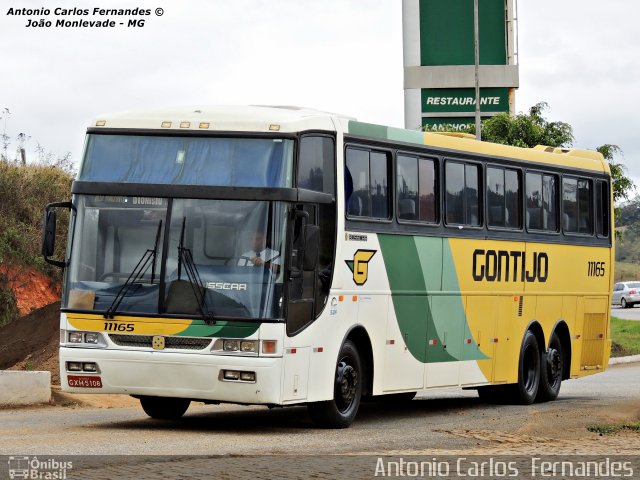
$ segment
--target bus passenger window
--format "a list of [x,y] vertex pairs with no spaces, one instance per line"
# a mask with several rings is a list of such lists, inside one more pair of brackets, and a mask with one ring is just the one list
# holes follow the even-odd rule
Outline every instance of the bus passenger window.
[[389,218],[388,185],[387,177],[388,173],[387,162],[387,155],[379,152],[370,152],[371,176],[371,192],[372,212],[371,216],[375,218]]
[[521,187],[520,172],[516,170],[496,167],[487,167],[487,190],[488,222],[489,226],[521,229]]
[[588,234],[593,234],[591,195],[591,181],[587,179],[567,178],[563,178],[563,227],[564,231],[569,233]]
[[398,216],[399,220],[417,221],[431,223],[437,223],[436,206],[435,161],[428,159],[397,155],[397,184]]
[[543,194],[543,190],[542,175],[538,173],[526,173],[526,211],[525,216],[527,229],[542,230],[543,220],[542,210]]
[[445,199],[446,219],[447,224],[460,224],[474,226],[478,226],[482,225],[482,214],[481,203],[479,194],[480,190],[480,166],[475,164],[466,164],[458,162],[447,161],[445,165],[445,187],[446,195]]
[[445,167],[446,181],[446,221],[450,224],[464,224],[463,196],[464,188],[464,164],[459,163],[447,162]]
[[556,177],[552,175],[544,175],[541,173],[528,172],[526,175],[526,226],[528,230],[539,230],[551,232],[557,232],[557,222],[558,202],[557,198]]
[[467,164],[465,167],[465,192],[466,224],[473,226],[480,226],[482,222],[481,210],[479,197],[480,191],[480,167],[477,165],[471,165]]
[[598,236],[604,237],[608,237],[609,233],[609,191],[607,183],[603,181],[598,181],[596,191],[597,198],[596,199],[596,232]]
[[389,159],[387,153],[351,148],[347,148],[346,155],[345,188],[346,210],[347,215],[351,217],[367,217],[381,219],[389,219],[388,173],[389,169]]

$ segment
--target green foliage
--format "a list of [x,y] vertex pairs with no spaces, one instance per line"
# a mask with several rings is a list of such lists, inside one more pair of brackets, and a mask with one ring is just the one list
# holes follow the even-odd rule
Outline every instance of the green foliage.
[[[24,265],[35,267],[48,275],[53,279],[60,279],[60,270],[46,264],[41,257],[41,232],[44,206],[49,202],[69,199],[72,175],[68,169],[45,165],[25,165],[0,160],[0,265],[13,265],[12,271],[20,271],[20,267]],[[18,314],[16,302],[8,281],[6,274],[0,274],[0,326],[13,320]],[[61,251],[65,250],[68,215],[59,215],[57,242]]]
[[10,322],[17,317],[18,311],[15,298],[12,291],[8,286],[6,275],[0,274],[0,327]]
[[[540,145],[545,145],[555,147],[566,147],[571,145],[574,139],[572,127],[567,123],[559,121],[553,122],[549,121],[543,116],[543,112],[549,108],[547,102],[540,102],[530,108],[528,114],[520,113],[513,116],[508,113],[501,113],[482,122],[482,140],[501,144],[530,148]],[[471,125],[468,132],[475,134],[475,125]]]
[[627,281],[640,279],[640,264],[638,259],[640,259],[640,248],[635,249],[629,254],[629,249],[621,248],[627,246],[628,242],[618,242],[616,245],[616,257],[624,257],[620,260],[615,260],[614,281]]
[[622,151],[619,146],[610,144],[605,144],[596,148],[596,150],[602,154],[609,164],[613,183],[612,188],[614,196],[614,203],[628,198],[629,194],[635,189],[635,185],[631,179],[625,176],[626,167],[621,162],[615,162],[615,155],[622,155]]
[[[531,148],[537,145],[543,145],[553,147],[569,147],[574,143],[573,128],[568,123],[560,121],[551,122],[545,118],[543,114],[550,106],[545,102],[539,102],[530,108],[528,114],[521,113],[513,116],[508,113],[501,113],[482,122],[481,136],[484,141],[520,147]],[[618,145],[606,144],[596,148],[603,156],[610,166],[612,178],[612,189],[615,202],[626,199],[635,188],[633,181],[625,175],[626,169],[622,162],[615,162],[615,156],[623,154],[621,149]],[[475,125],[469,125],[467,132],[475,135]]]
[[600,424],[588,426],[587,429],[588,431],[602,435],[618,433],[625,431],[640,432],[640,422],[628,422],[620,424]]
[[[46,204],[55,201],[64,200],[70,198],[71,173],[56,167],[36,165],[21,165],[0,161],[0,259],[4,262],[14,262],[31,265],[51,275],[58,273],[57,271],[46,267],[41,258],[41,234],[43,211]],[[57,242],[63,249],[66,242],[66,226],[63,219],[59,226]]]

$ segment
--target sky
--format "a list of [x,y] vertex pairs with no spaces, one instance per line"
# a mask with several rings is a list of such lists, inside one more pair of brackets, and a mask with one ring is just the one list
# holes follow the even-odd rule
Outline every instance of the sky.
[[[346,114],[367,122],[403,127],[402,9],[400,0],[232,0],[0,0],[0,131],[14,139],[21,132],[30,137],[26,145],[28,160],[36,160],[38,144],[58,158],[70,151],[72,161],[79,162],[87,125],[102,113],[180,105],[249,104],[298,105]],[[640,187],[640,139],[635,122],[640,112],[640,28],[636,25],[640,3],[634,0],[518,0],[518,48],[521,84],[516,94],[516,110],[525,111],[540,100],[549,103],[548,119],[566,121],[574,127],[575,147],[593,148],[606,143],[619,145],[625,154],[617,159],[627,166],[629,174]],[[123,26],[112,28],[27,28],[28,18],[51,20],[97,20],[101,17],[55,17],[54,8],[149,8],[144,27]],[[10,8],[49,8],[52,14],[27,17],[8,14]],[[9,154],[17,149],[15,140],[9,147]],[[157,8],[164,9],[161,17],[155,14]]]

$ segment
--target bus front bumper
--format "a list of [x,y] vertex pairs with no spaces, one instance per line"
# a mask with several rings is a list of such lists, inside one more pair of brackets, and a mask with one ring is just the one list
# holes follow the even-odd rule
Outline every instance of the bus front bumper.
[[[141,395],[188,398],[194,400],[213,401],[250,404],[271,404],[276,405],[281,403],[281,384],[282,358],[228,356],[141,351],[73,348],[60,347],[60,378],[62,390],[66,392]],[[67,371],[67,362],[96,364],[97,372],[84,372]],[[224,379],[224,371],[254,373],[255,381]]]

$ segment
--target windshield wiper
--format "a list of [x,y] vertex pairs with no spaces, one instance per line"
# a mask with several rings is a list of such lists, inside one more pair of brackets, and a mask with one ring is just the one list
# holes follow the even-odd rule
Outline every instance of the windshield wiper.
[[151,266],[151,284],[154,284],[155,274],[155,268],[158,248],[162,224],[162,220],[160,220],[158,226],[154,245],[153,249],[147,249],[144,253],[135,267],[116,295],[112,303],[104,314],[104,318],[113,318],[122,301],[125,297],[139,288],[141,280]]
[[178,247],[178,281],[181,281],[181,273],[183,265],[196,302],[197,307],[205,323],[212,324],[216,323],[214,316],[210,311],[206,299],[206,290],[200,277],[190,249],[184,247],[184,242],[186,217],[183,217],[180,240]]

